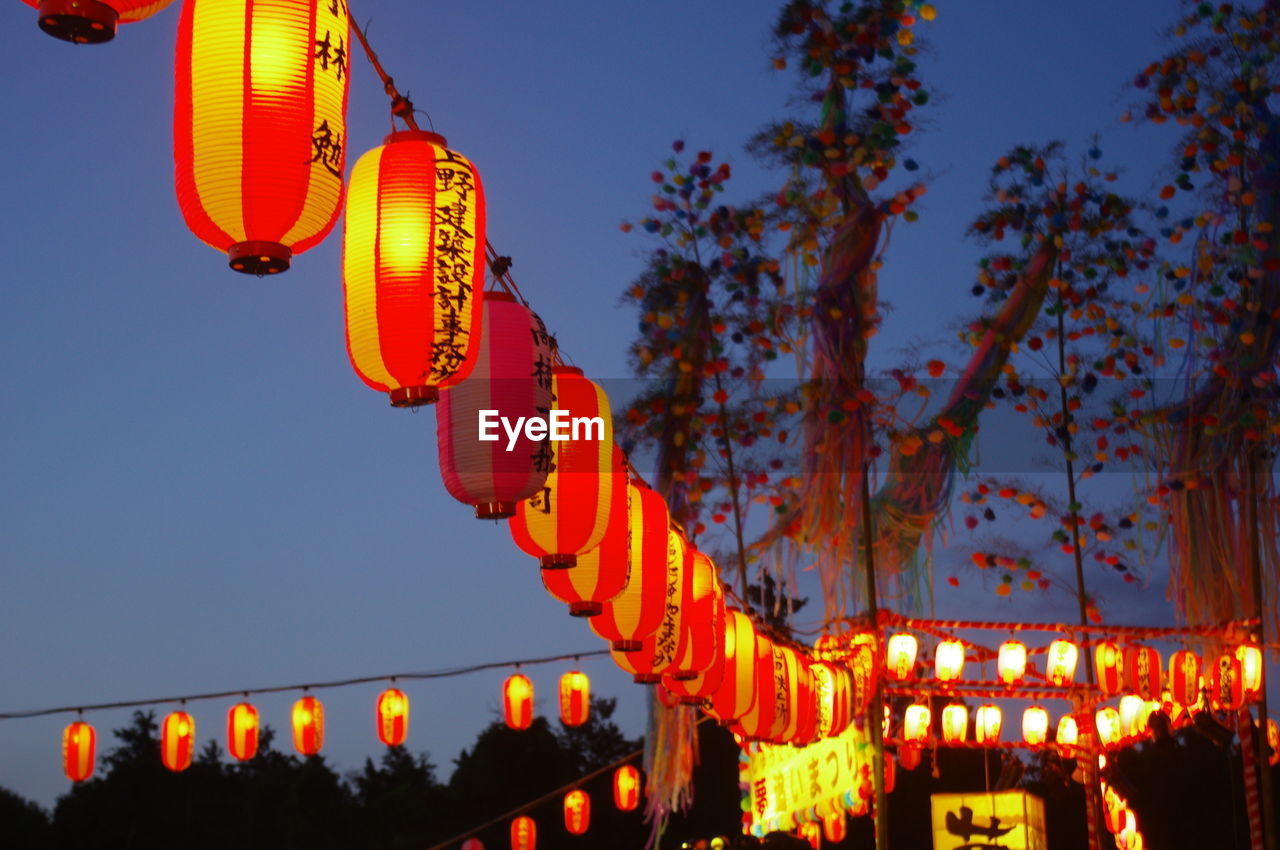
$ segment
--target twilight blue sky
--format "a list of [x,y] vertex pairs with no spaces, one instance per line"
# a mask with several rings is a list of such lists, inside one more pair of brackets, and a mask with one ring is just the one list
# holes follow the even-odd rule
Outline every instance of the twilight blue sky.
[[[289,274],[268,281],[238,275],[185,229],[172,192],[172,61],[178,4],[100,47],[74,47],[41,34],[32,9],[11,0],[1,14],[4,193],[0,422],[0,711],[416,670],[599,648],[601,643],[542,590],[534,562],[513,547],[505,530],[473,520],[438,482],[433,414],[395,411],[354,376],[344,351],[338,236],[296,259]],[[595,378],[622,377],[636,316],[617,299],[640,266],[644,236],[619,232],[619,222],[645,214],[652,171],[676,137],[730,158],[742,195],[777,184],[741,151],[747,136],[786,106],[794,77],[769,69],[768,30],[778,4],[767,0],[474,2],[350,0],[389,70],[457,149],[474,159],[486,182],[492,243],[515,260],[514,275],[573,360]],[[976,309],[967,293],[977,249],[962,234],[981,197],[990,163],[1013,143],[1061,139],[1080,147],[1098,130],[1110,159],[1133,164],[1128,186],[1143,192],[1174,142],[1172,135],[1118,124],[1125,80],[1162,50],[1160,34],[1177,10],[1170,0],[989,1],[946,4],[926,27],[925,83],[941,94],[912,153],[935,178],[916,225],[898,228],[881,282],[883,297],[897,305],[875,345],[875,363],[892,366],[912,344],[950,340],[954,322]],[[503,672],[404,687],[414,702],[410,746],[428,750],[447,776],[451,760],[494,715]],[[62,717],[0,721],[0,784],[47,805],[68,787],[58,764]],[[371,722],[376,685],[322,693],[328,712],[326,755],[344,770],[378,750]],[[353,64],[348,165],[387,131],[387,100],[362,57]],[[599,692],[620,697],[626,731],[640,733],[643,694],[603,660],[587,665]],[[1138,597],[1108,578],[1114,620],[1168,618],[1160,587]],[[223,734],[226,701],[192,704],[200,739]],[[1015,609],[978,595],[985,617],[1069,617],[1071,608]],[[282,729],[293,695],[257,698],[264,720]],[[531,669],[545,712],[563,664]],[[92,713],[103,750],[128,712]]]

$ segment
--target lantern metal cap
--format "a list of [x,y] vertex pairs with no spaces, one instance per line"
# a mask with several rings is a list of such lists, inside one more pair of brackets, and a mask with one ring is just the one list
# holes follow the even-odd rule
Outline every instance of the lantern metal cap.
[[643,648],[643,642],[638,640],[617,640],[611,642],[611,648],[615,651],[627,653],[639,651]]
[[512,518],[516,513],[516,503],[508,501],[492,501],[479,503],[474,506],[476,518],[494,520]]
[[554,553],[541,556],[540,564],[543,569],[564,569],[576,566],[576,554]]
[[559,365],[553,366],[552,371],[553,375],[567,375],[584,376],[583,370],[579,367],[561,364]]
[[390,391],[389,395],[391,407],[416,407],[435,403],[438,399],[439,395],[437,388],[432,386],[415,386],[411,387],[401,387]]
[[230,268],[238,272],[260,276],[280,273],[289,269],[292,253],[290,248],[280,243],[254,240],[235,243],[228,250],[228,263]]
[[426,141],[444,148],[448,147],[445,137],[433,132],[413,129],[395,131],[384,137],[384,144],[392,144],[397,142],[414,141]]
[[38,10],[39,14],[38,24],[41,29],[51,36],[77,44],[94,44],[107,42],[115,37],[119,13],[115,9],[99,0],[41,0]]
[[695,679],[699,676],[699,671],[693,671],[685,670],[676,672],[670,675],[672,679],[678,681],[690,681]]
[[654,673],[637,673],[633,675],[633,681],[638,684],[659,684],[661,681],[661,675]]
[[580,617],[590,617],[598,615],[602,612],[602,603],[594,601],[577,601],[569,604],[569,612],[571,616]]
[[487,300],[514,303],[516,300],[514,295],[504,290],[492,290],[485,291],[483,297]]

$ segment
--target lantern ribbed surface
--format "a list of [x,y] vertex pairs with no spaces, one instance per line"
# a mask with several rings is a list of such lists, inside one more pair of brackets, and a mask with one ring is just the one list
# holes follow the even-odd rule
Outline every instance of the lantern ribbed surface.
[[308,756],[317,754],[323,746],[324,726],[324,717],[323,706],[319,700],[310,696],[305,696],[294,703],[291,717],[294,746],[300,754]]
[[403,744],[407,737],[409,717],[409,698],[398,688],[390,688],[380,693],[375,706],[375,719],[378,738],[385,746],[397,746]]
[[233,706],[228,710],[227,733],[227,745],[229,753],[238,761],[246,761],[254,757],[257,752],[259,740],[259,720],[257,711],[250,703],[242,702]]
[[638,650],[642,641],[657,630],[662,622],[666,607],[667,551],[669,524],[668,510],[664,499],[639,479],[633,479],[628,486],[629,574],[627,586],[617,598],[603,604],[601,613],[590,620],[591,629],[600,637],[610,642],[613,649],[626,652]]
[[817,724],[816,733],[822,737],[834,737],[844,731],[852,720],[852,689],[851,676],[848,669],[842,665],[825,661],[815,661],[810,664],[817,714]]
[[575,670],[563,674],[559,683],[559,705],[561,722],[568,727],[580,726],[588,721],[590,714],[590,686],[589,677],[583,672]]
[[668,541],[666,558],[665,607],[657,630],[642,640],[640,648],[634,651],[610,650],[617,667],[632,674],[634,682],[654,684],[660,682],[663,673],[674,672],[684,652],[688,634],[682,623],[686,613],[680,601],[687,597],[686,585],[692,573],[692,554],[684,538],[678,531],[670,529],[667,536]]
[[92,777],[95,762],[96,732],[91,725],[82,721],[77,721],[68,725],[64,730],[62,740],[62,755],[64,774],[73,782],[82,782]]
[[177,711],[166,715],[161,724],[161,755],[164,766],[171,771],[181,772],[190,766],[194,752],[195,725],[193,717],[184,711]]
[[436,416],[438,456],[444,486],[456,500],[474,506],[479,519],[505,519],[514,515],[517,503],[535,495],[544,487],[551,462],[550,443],[530,440],[522,430],[513,444],[502,427],[495,429],[498,440],[480,440],[479,424],[481,411],[489,411],[511,423],[534,417],[544,418],[551,405],[553,342],[540,318],[505,292],[491,292],[484,295],[475,362],[466,380],[441,391]]
[[291,257],[319,243],[333,227],[342,201],[347,134],[345,124],[351,42],[346,4],[311,0],[185,0],[178,29],[174,131],[177,198],[186,223],[199,239],[228,254],[231,268],[247,273],[269,274],[287,270]]
[[[567,604],[572,616],[593,617],[602,613],[604,603],[615,600],[627,587],[631,573],[629,507],[630,487],[619,486],[613,489],[613,503],[610,508],[609,519],[603,539],[598,546],[578,556],[574,566],[567,568],[543,568],[541,572],[544,586],[553,597]],[[620,449],[614,446],[614,470],[616,475],[625,480],[626,471],[624,458]]]
[[443,138],[427,131],[409,130],[389,134],[383,145],[361,155],[352,172],[343,233],[343,271],[347,348],[354,370],[369,387],[390,394],[392,405],[409,406],[435,401],[439,389],[465,380],[474,365],[480,342],[485,264],[485,207],[479,174],[466,158],[448,148]]
[[1170,656],[1168,682],[1172,697],[1175,702],[1188,707],[1195,704],[1201,696],[1200,680],[1201,676],[1201,662],[1199,656],[1191,650],[1178,650]]
[[723,633],[724,651],[724,661],[721,667],[721,682],[711,695],[707,711],[719,720],[727,722],[736,720],[746,714],[754,705],[756,697],[757,667],[755,656],[755,629],[749,617],[738,609],[728,608],[726,614],[725,628]]
[[519,732],[530,727],[533,717],[533,684],[525,675],[517,673],[511,676],[504,682],[503,689],[504,721],[509,728]]
[[690,547],[690,572],[685,581],[681,606],[686,613],[682,620],[684,650],[680,656],[673,674],[675,678],[692,679],[712,666],[718,652],[722,653],[719,644],[722,636],[724,613],[723,592],[720,585],[716,566],[706,554]]
[[[683,704],[702,706],[721,685],[725,674],[725,632],[728,620],[724,597],[717,584],[717,592],[711,596],[712,614],[709,619],[711,626],[706,637],[700,637],[701,629],[695,628],[690,631],[688,644],[680,662],[677,666],[680,670],[697,670],[692,676],[664,674],[661,685]],[[702,648],[698,641],[706,642],[711,647],[711,657],[705,668],[698,670],[693,660]],[[695,611],[693,616],[701,616]]]
[[768,737],[772,727],[777,702],[776,697],[776,679],[774,673],[774,647],[769,637],[756,633],[755,638],[756,694],[752,705],[731,728],[735,733],[752,740],[760,740]]
[[173,0],[22,0],[28,5],[39,10],[38,23],[40,28],[51,36],[75,43],[102,43],[110,40],[115,36],[117,24],[135,22],[149,17],[169,5]]

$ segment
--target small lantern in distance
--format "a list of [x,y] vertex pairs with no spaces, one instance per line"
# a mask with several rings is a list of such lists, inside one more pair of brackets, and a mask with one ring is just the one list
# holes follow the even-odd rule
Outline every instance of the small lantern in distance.
[[965,661],[965,651],[964,646],[961,642],[953,640],[946,640],[939,643],[936,649],[935,660],[936,678],[942,682],[954,682],[961,677]]
[[1267,740],[1270,751],[1268,758],[1269,765],[1276,766],[1280,761],[1280,724],[1273,718],[1267,718],[1266,730]]
[[522,674],[516,672],[506,680],[503,687],[504,719],[507,726],[519,732],[526,729],[532,724],[533,688],[532,682]]
[[536,837],[537,833],[536,822],[528,816],[519,816],[512,821],[510,830],[511,844],[512,850],[536,850]]
[[1008,640],[1001,644],[998,652],[997,669],[1000,680],[1007,685],[1014,685],[1022,681],[1025,673],[1027,654],[1026,645],[1016,640]]
[[581,671],[573,670],[562,675],[559,685],[560,718],[563,724],[570,727],[580,726],[587,722],[590,712],[590,684],[588,676]]
[[74,783],[84,782],[92,776],[94,769],[96,742],[96,733],[91,725],[82,721],[77,721],[68,725],[64,730],[62,738],[62,751],[64,774]]
[[975,739],[979,744],[992,745],[999,742],[1002,723],[1002,715],[1001,710],[998,706],[991,704],[984,704],[978,708],[975,714]]
[[256,755],[259,739],[259,720],[257,710],[248,702],[241,702],[231,707],[228,712],[227,729],[228,750],[233,757],[240,761],[247,761]]
[[378,738],[386,746],[398,746],[404,743],[407,737],[409,717],[409,704],[407,696],[397,688],[390,688],[381,693],[377,699],[375,712]]
[[294,744],[296,750],[303,755],[310,756],[317,754],[323,746],[324,720],[322,703],[314,697],[307,695],[295,702],[292,712],[292,724]]
[[1119,693],[1124,687],[1124,654],[1116,642],[1109,640],[1103,640],[1095,646],[1096,677],[1099,688],[1104,695],[1113,696]]
[[1037,706],[1031,706],[1024,710],[1023,717],[1023,740],[1030,747],[1038,747],[1043,745],[1047,739],[1048,723],[1048,715],[1044,708]]
[[1246,699],[1253,700],[1257,698],[1261,691],[1263,678],[1263,660],[1261,651],[1256,644],[1244,644],[1236,647],[1235,654],[1240,663],[1241,677]]
[[949,744],[957,744],[964,743],[967,737],[968,721],[968,710],[963,704],[955,703],[946,706],[943,710],[941,721],[943,740]]
[[167,769],[174,772],[181,772],[190,766],[194,751],[195,722],[191,715],[184,711],[176,711],[165,716],[161,728],[161,750],[162,762]]
[[927,740],[931,721],[931,713],[928,706],[920,704],[912,704],[905,709],[903,724],[903,740],[912,744],[922,744]]
[[1180,650],[1172,654],[1169,663],[1169,687],[1174,701],[1180,705],[1189,707],[1197,703],[1201,696],[1201,665],[1199,656],[1191,650]]
[[1120,714],[1113,708],[1108,706],[1098,710],[1095,715],[1095,727],[1100,743],[1104,746],[1112,746],[1120,742],[1123,736],[1123,729]]
[[1056,686],[1063,686],[1068,685],[1073,681],[1078,659],[1078,648],[1075,643],[1068,640],[1060,639],[1052,642],[1048,649],[1046,664],[1046,677],[1050,683]]
[[896,633],[888,638],[886,654],[886,666],[890,677],[896,681],[906,681],[913,676],[918,647],[916,638],[908,633]]
[[1059,750],[1060,755],[1064,758],[1074,758],[1079,737],[1078,725],[1073,715],[1067,714],[1060,719],[1057,729],[1055,742]]
[[586,792],[580,789],[574,789],[566,794],[564,798],[564,817],[566,830],[572,835],[582,835],[588,830],[590,822],[590,797]]
[[621,811],[632,811],[636,809],[639,803],[641,787],[641,778],[638,769],[629,764],[621,766],[615,771],[613,779],[613,789],[615,806]]
[[39,12],[38,24],[44,32],[56,38],[78,44],[104,43],[114,38],[118,23],[131,23],[147,18],[166,7],[173,0],[23,0]]
[[1244,705],[1246,691],[1243,679],[1242,665],[1238,656],[1233,652],[1228,650],[1220,654],[1210,672],[1210,695],[1215,706],[1228,711],[1238,710]]

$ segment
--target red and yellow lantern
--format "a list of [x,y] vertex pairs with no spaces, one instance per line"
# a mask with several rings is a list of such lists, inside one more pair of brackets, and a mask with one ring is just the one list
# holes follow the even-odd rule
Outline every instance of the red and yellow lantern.
[[1159,652],[1153,647],[1138,645],[1131,645],[1125,649],[1124,671],[1127,689],[1146,699],[1158,699],[1162,692],[1161,660]]
[[822,737],[834,737],[840,735],[849,725],[853,719],[852,703],[853,691],[852,676],[848,668],[828,661],[819,661],[810,663],[810,672],[813,679],[817,710],[817,734]]
[[941,682],[953,682],[960,679],[963,671],[965,660],[965,650],[962,642],[954,640],[943,640],[937,646],[935,656],[935,671],[937,679]]
[[626,477],[615,468],[612,421],[609,402],[603,390],[575,367],[557,366],[552,369],[552,390],[556,403],[546,424],[551,447],[550,471],[541,493],[517,505],[517,514],[508,521],[514,541],[524,552],[539,558],[543,568],[572,567],[578,556],[596,547],[603,539],[613,505],[614,487],[625,487]]
[[615,805],[618,810],[626,812],[635,810],[639,802],[641,791],[641,778],[639,770],[630,764],[620,766],[615,770],[613,780],[613,792]]
[[510,829],[511,850],[536,850],[536,842],[537,832],[535,820],[527,816],[519,816],[512,821]]
[[[415,406],[436,401],[439,389],[462,382],[470,373],[478,356],[485,268],[485,205],[479,173],[465,157],[449,149],[443,137],[427,131],[407,130],[390,133],[381,146],[361,155],[352,172],[343,233],[343,269],[347,348],[354,370],[369,387],[389,394],[393,406]],[[493,422],[496,441],[503,441],[500,424]]]
[[407,737],[409,718],[409,699],[400,689],[390,688],[380,694],[376,703],[375,715],[378,739],[386,746],[398,746],[404,743]]
[[984,704],[975,711],[975,739],[977,743],[984,745],[993,745],[999,742],[1002,723],[1002,715],[1001,710],[998,706],[991,704]]
[[688,634],[683,622],[687,612],[680,602],[687,594],[686,585],[692,570],[692,556],[683,537],[678,531],[670,529],[667,536],[667,570],[663,616],[658,629],[643,640],[640,649],[630,652],[611,650],[615,664],[625,671],[631,673],[636,683],[653,684],[660,682],[663,674],[669,672],[676,673],[676,666],[684,655]]
[[1105,640],[1098,643],[1095,647],[1095,668],[1098,687],[1103,694],[1110,696],[1117,694],[1124,688],[1124,653],[1115,641]]
[[959,744],[964,743],[967,737],[968,725],[968,710],[963,704],[955,703],[946,706],[943,710],[941,720],[942,736],[945,743],[952,744]]
[[1222,710],[1235,711],[1244,706],[1245,694],[1242,666],[1238,657],[1233,651],[1224,651],[1218,657],[1211,670],[1209,686],[1211,699],[1215,707]]
[[1048,649],[1046,663],[1046,679],[1055,686],[1067,686],[1073,681],[1078,660],[1079,651],[1077,645],[1069,640],[1060,639],[1052,641]]
[[1179,650],[1170,657],[1169,668],[1169,687],[1174,701],[1183,706],[1193,706],[1201,699],[1201,665],[1199,656],[1191,650]]
[[801,727],[800,704],[802,697],[802,690],[807,691],[808,668],[802,670],[800,658],[793,647],[783,644],[774,644],[774,670],[776,705],[774,720],[770,735],[771,739],[777,743],[791,742]]
[[712,692],[707,711],[719,720],[727,722],[737,720],[750,710],[756,699],[757,669],[755,654],[755,628],[749,617],[737,609],[729,608],[726,614],[725,628],[723,633],[724,655],[720,685]]
[[1119,743],[1123,737],[1123,725],[1119,713],[1113,708],[1108,706],[1100,709],[1095,713],[1095,727],[1099,741],[1104,746],[1113,746]]
[[[708,700],[722,685],[725,674],[725,648],[726,638],[725,631],[730,625],[722,593],[718,593],[716,597],[712,625],[719,636],[716,640],[713,658],[709,666],[696,674],[691,678],[678,678],[670,674],[664,674],[662,678],[662,688],[676,696],[680,704],[706,706]],[[691,652],[687,650],[682,665],[687,664]]]
[[1263,658],[1260,648],[1254,644],[1245,644],[1237,647],[1234,653],[1240,664],[1241,677],[1245,698],[1252,701],[1257,698],[1261,691],[1263,683]]
[[292,712],[292,729],[295,749],[304,756],[311,756],[317,754],[323,746],[324,724],[323,704],[317,699],[308,695],[295,702]]
[[43,31],[56,38],[79,44],[103,43],[114,38],[118,24],[135,22],[146,18],[165,8],[173,0],[23,0],[30,6],[39,10],[38,24]]
[[919,704],[912,704],[905,709],[903,723],[903,740],[909,743],[919,745],[925,743],[928,739],[931,722],[931,711],[927,705]]
[[[569,568],[542,568],[541,573],[544,586],[553,597],[568,605],[571,616],[593,617],[602,613],[604,604],[617,598],[627,588],[631,568],[628,500],[631,488],[622,486],[613,488],[613,500],[604,537],[598,546],[578,556],[576,564]],[[626,471],[624,455],[616,445],[613,449],[614,459],[614,471],[620,480],[625,480]]]
[[461,850],[485,850],[483,842],[475,838],[471,838],[464,841],[461,846]]
[[603,604],[601,613],[590,618],[591,629],[600,637],[610,642],[612,649],[621,652],[638,651],[644,639],[658,630],[666,611],[668,570],[667,556],[669,525],[669,515],[664,499],[639,479],[634,479],[628,484],[629,574],[627,586],[616,598]]
[[886,650],[886,667],[889,677],[895,681],[906,681],[913,677],[918,648],[918,644],[915,636],[908,633],[896,633],[889,637]]
[[216,249],[227,252],[232,270],[261,275],[288,270],[292,256],[318,244],[332,229],[342,202],[347,135],[345,121],[351,43],[347,5],[316,0],[189,0],[183,4],[178,29],[174,131],[177,198],[186,223],[198,238]]
[[563,803],[565,828],[570,835],[582,835],[588,830],[590,822],[590,798],[586,791],[575,789],[566,793]]
[[997,662],[997,671],[1000,681],[1007,685],[1014,685],[1022,681],[1025,674],[1027,655],[1026,645],[1016,640],[1008,640],[1001,644],[998,651]]
[[1266,732],[1267,740],[1270,751],[1268,757],[1268,761],[1269,765],[1274,766],[1280,763],[1280,726],[1274,718],[1268,718],[1266,724]]
[[762,740],[769,736],[773,723],[777,700],[773,645],[767,636],[755,633],[755,643],[756,685],[754,698],[751,706],[732,728],[735,733],[749,740]]
[[191,715],[183,710],[167,714],[161,723],[161,761],[167,769],[174,772],[181,772],[190,766],[194,752],[195,722]]
[[581,671],[576,670],[563,673],[559,683],[559,700],[561,721],[566,726],[573,727],[580,726],[587,722],[590,712],[590,684],[588,676]]
[[856,639],[850,650],[847,662],[849,672],[851,708],[852,716],[862,717],[869,708],[879,682],[880,673],[877,653],[872,639]]
[[823,834],[826,840],[833,844],[838,844],[844,841],[847,834],[847,816],[845,811],[837,807],[834,811],[829,812],[823,816],[822,822]]
[[822,837],[822,828],[820,824],[816,822],[803,822],[796,829],[796,833],[797,837],[807,843],[812,850],[820,850]]
[[1079,739],[1079,732],[1077,722],[1073,715],[1068,714],[1060,718],[1056,731],[1055,742],[1062,757],[1067,758],[1074,757]]
[[458,501],[473,506],[479,519],[506,519],[515,515],[517,504],[536,495],[545,485],[550,463],[550,443],[531,439],[522,427],[513,439],[499,427],[487,427],[482,435],[480,422],[518,422],[543,417],[552,406],[551,377],[554,343],[540,318],[505,291],[485,293],[474,364],[466,380],[441,390],[435,419],[439,464],[445,488]]
[[525,675],[516,673],[506,679],[503,688],[504,719],[507,726],[516,731],[526,730],[531,725],[533,717],[533,684]]
[[258,748],[260,723],[257,710],[248,702],[242,702],[232,706],[228,711],[227,722],[227,743],[230,754],[239,761],[248,761],[255,756]]
[[1146,701],[1135,695],[1129,694],[1119,699],[1118,712],[1121,735],[1127,739],[1134,739],[1146,733],[1148,712]]
[[92,777],[95,762],[96,734],[94,728],[86,722],[77,721],[68,725],[64,730],[62,738],[62,755],[64,774],[73,782],[82,782]]
[[1049,722],[1048,715],[1045,709],[1039,706],[1031,706],[1024,710],[1022,723],[1023,739],[1026,745],[1033,748],[1041,746],[1046,742]]
[[670,675],[679,679],[692,679],[711,667],[717,656],[723,657],[720,644],[725,609],[716,566],[706,554],[689,545],[690,558],[687,562],[690,571],[684,585],[684,593],[680,604],[685,614],[682,618],[682,626],[686,631],[684,650]]

